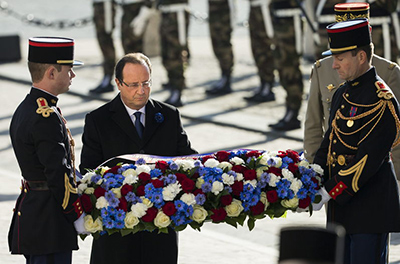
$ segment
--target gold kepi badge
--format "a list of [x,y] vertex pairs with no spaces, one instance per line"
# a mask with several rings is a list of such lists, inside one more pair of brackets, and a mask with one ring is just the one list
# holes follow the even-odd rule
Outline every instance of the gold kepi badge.
[[354,121],[352,120],[348,120],[347,123],[347,125],[349,128],[353,126],[354,125]]
[[330,85],[327,85],[327,89],[330,91],[331,91],[336,87],[332,84],[328,84]]

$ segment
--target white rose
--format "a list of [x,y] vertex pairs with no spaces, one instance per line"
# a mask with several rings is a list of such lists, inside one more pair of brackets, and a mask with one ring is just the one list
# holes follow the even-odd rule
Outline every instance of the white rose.
[[275,167],[280,168],[282,165],[282,159],[278,157],[274,157],[275,165]]
[[122,197],[121,192],[121,187],[119,188],[112,188],[111,190],[115,195],[116,198],[120,199]]
[[147,165],[139,165],[138,167],[137,165],[136,171],[137,175],[138,175],[143,172],[150,174],[151,168]]
[[299,166],[305,167],[309,167],[310,164],[309,163],[307,160],[301,160],[298,165]]
[[181,168],[185,170],[189,170],[193,168],[194,168],[194,160],[176,160],[175,163]]
[[193,210],[194,208],[192,216],[190,218],[196,222],[198,223],[202,223],[206,218],[208,214],[207,212],[202,206],[198,205],[194,205]]
[[244,178],[243,174],[241,173],[236,173],[236,180],[238,181],[242,181]]
[[78,194],[80,194],[84,193],[86,188],[87,188],[87,184],[82,183],[78,185]]
[[302,184],[301,180],[294,178],[291,183],[290,189],[293,190],[293,191],[296,195],[298,191],[299,191],[303,184]]
[[293,179],[294,177],[293,173],[289,170],[285,168],[283,169],[282,170],[282,176],[285,178],[289,180]]
[[123,184],[127,184],[132,185],[138,182],[139,179],[137,175],[133,176],[134,175],[128,175],[130,176],[126,176],[123,182]]
[[324,175],[324,172],[321,166],[317,164],[310,164],[310,167],[317,173],[321,175]]
[[234,157],[230,159],[230,162],[236,165],[241,165],[245,163],[244,160],[238,157]]
[[240,200],[234,199],[233,199],[231,204],[225,207],[225,211],[227,212],[227,216],[232,217],[236,217],[240,215],[240,214],[244,209]]
[[207,160],[204,164],[205,167],[208,167],[213,168],[218,166],[219,164],[219,162],[215,159],[210,158],[210,159]]
[[267,167],[260,167],[256,169],[257,180],[258,178],[259,180],[261,176],[264,172],[265,169],[266,171]]
[[222,176],[223,183],[227,185],[233,185],[234,183],[234,178],[233,176],[226,173],[223,173]]
[[108,166],[102,166],[100,172],[101,175],[105,175],[103,174],[110,169]]
[[196,188],[201,189],[202,186],[205,182],[203,178],[198,178],[196,182]]
[[84,193],[89,195],[94,193],[94,189],[95,190],[93,187],[89,187],[85,189]]
[[213,182],[212,186],[212,190],[211,191],[216,195],[218,195],[224,188],[223,183],[218,181],[214,181],[216,182]]
[[217,166],[223,170],[225,170],[227,167],[228,171],[229,169],[230,171],[233,166],[231,163],[224,161],[222,162]]
[[128,169],[122,172],[122,175],[125,177],[133,176],[137,176],[138,175],[136,170],[132,168]]
[[131,206],[131,211],[134,216],[138,218],[140,218],[144,216],[145,215],[148,208],[145,204],[141,203],[136,203]]
[[291,209],[297,208],[299,203],[299,199],[295,197],[289,200],[283,200],[281,201],[281,205],[286,208],[293,208]]
[[268,165],[268,161],[271,157],[270,158],[269,154],[265,153],[264,154],[260,156],[259,160],[259,164],[262,165],[266,166]]
[[82,178],[80,181],[82,183],[89,183],[91,182],[91,178],[95,175],[97,174],[93,171],[89,172],[87,172]]
[[93,219],[91,215],[86,215],[84,218],[84,226],[86,230],[87,231],[91,233],[95,233],[98,231],[102,231],[103,229],[102,225],[102,221],[101,217],[99,217],[95,220],[97,221],[93,221]]
[[162,191],[163,197],[163,199],[166,201],[173,201],[177,194],[181,191],[181,187],[180,183],[176,182],[177,183],[170,184],[167,186],[163,188],[163,193]]
[[185,193],[181,196],[180,200],[181,200],[185,203],[190,206],[191,205],[192,205],[196,204],[195,195],[191,193]]
[[159,228],[163,228],[167,227],[171,224],[171,220],[170,219],[164,212],[160,211],[158,211],[158,213],[155,219],[154,220],[154,224]]
[[249,184],[254,188],[258,187],[257,186],[257,180],[248,180],[244,182],[244,186],[247,184]]
[[107,200],[106,200],[104,196],[102,196],[98,198],[96,202],[96,208],[99,209],[104,208],[108,206],[109,206],[109,204]]
[[276,187],[276,183],[280,181],[280,177],[274,174],[275,173],[271,173],[269,174],[270,176],[269,186],[274,187]]
[[125,227],[131,229],[136,226],[139,222],[138,216],[137,218],[132,211],[130,212],[128,212],[125,217],[124,221],[125,225]]
[[142,203],[148,207],[149,208],[153,206],[153,204],[148,198],[142,197],[141,196],[142,202]]

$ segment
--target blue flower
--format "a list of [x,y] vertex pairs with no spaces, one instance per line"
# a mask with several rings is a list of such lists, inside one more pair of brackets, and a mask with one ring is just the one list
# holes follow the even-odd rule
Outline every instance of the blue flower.
[[155,119],[157,123],[162,123],[164,120],[164,116],[159,112],[155,114]]
[[135,163],[137,165],[145,165],[146,163],[146,162],[143,158],[139,158]]
[[205,203],[206,199],[205,195],[200,193],[195,196],[196,204],[201,205],[203,205]]
[[174,162],[172,161],[169,166],[171,170],[175,171],[178,170],[179,166]]
[[160,169],[154,168],[156,169],[152,169],[150,172],[151,179],[152,178],[157,178],[162,175],[162,171]]
[[125,212],[121,209],[120,209],[116,211],[115,218],[117,221],[124,221],[125,217]]
[[123,219],[122,221],[115,221],[114,223],[114,227],[117,229],[123,229],[125,226]]
[[176,182],[177,180],[177,178],[175,174],[170,174],[168,175],[163,179],[166,184],[172,184]]

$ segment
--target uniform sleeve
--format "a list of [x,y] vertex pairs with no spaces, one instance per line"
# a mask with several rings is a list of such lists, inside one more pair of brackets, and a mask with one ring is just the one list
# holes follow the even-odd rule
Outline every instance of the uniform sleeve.
[[305,123],[304,132],[304,144],[305,156],[308,161],[313,161],[316,153],[320,145],[323,138],[323,124],[324,120],[323,115],[323,106],[321,102],[321,95],[319,87],[319,80],[318,71],[315,64],[314,64],[311,75],[310,89],[308,102],[307,107]]
[[95,122],[94,121],[90,113],[86,115],[83,135],[82,136],[82,141],[83,145],[81,153],[81,159],[80,170],[82,174],[86,173],[88,169],[94,169],[98,166],[104,161],[102,148]]
[[44,168],[44,173],[47,183],[52,195],[63,211],[68,220],[72,222],[79,218],[82,213],[82,209],[74,180],[73,169],[71,164],[70,147],[68,137],[65,126],[55,113],[54,113],[47,117],[39,117],[34,124],[32,133],[36,151],[40,163]]
[[382,117],[372,131],[370,130],[371,126],[362,130],[360,137],[360,139],[366,138],[359,145],[354,159],[346,166],[341,169],[338,174],[333,176],[330,180],[325,183],[325,188],[335,201],[341,204],[345,204],[366,184],[374,177],[380,177],[378,172],[382,164],[387,157],[396,136],[396,125],[393,116],[388,107],[387,106]]

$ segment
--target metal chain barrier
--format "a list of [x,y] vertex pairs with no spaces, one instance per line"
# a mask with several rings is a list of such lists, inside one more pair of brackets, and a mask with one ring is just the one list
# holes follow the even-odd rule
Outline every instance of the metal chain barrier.
[[27,14],[23,15],[13,10],[9,5],[7,1],[0,1],[0,10],[8,15],[13,17],[25,23],[35,26],[54,28],[60,29],[79,28],[89,25],[93,22],[93,18],[91,17],[84,18],[75,20],[59,20],[51,21],[44,19],[37,18],[32,14]]

